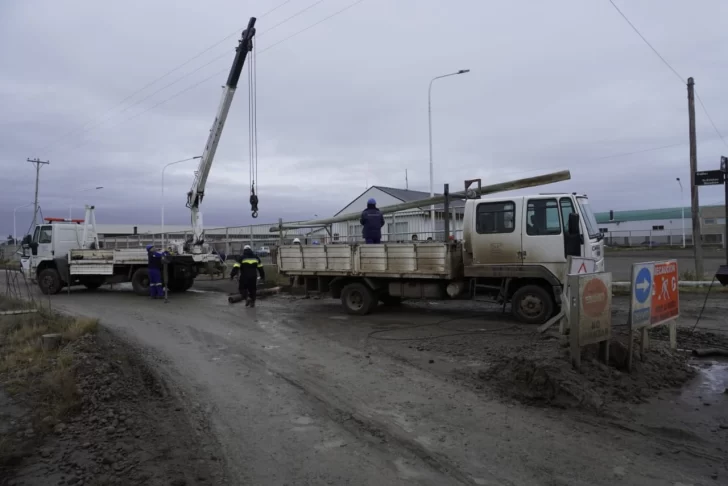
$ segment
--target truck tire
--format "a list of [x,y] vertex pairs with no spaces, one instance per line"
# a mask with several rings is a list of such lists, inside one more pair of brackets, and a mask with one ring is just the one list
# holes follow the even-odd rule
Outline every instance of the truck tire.
[[514,317],[521,322],[529,324],[541,324],[547,321],[553,314],[555,304],[549,292],[541,286],[532,284],[526,285],[516,290],[511,299],[511,306]]
[[38,278],[38,284],[42,293],[48,295],[53,295],[59,293],[62,287],[62,283],[59,272],[54,268],[46,268],[39,273]]
[[373,291],[368,287],[361,283],[351,283],[344,286],[341,293],[341,301],[343,306],[347,313],[355,315],[368,315],[376,305],[378,300]]
[[150,284],[148,269],[144,267],[141,267],[136,270],[132,276],[131,282],[133,290],[136,295],[143,296],[149,296],[150,294],[149,288]]

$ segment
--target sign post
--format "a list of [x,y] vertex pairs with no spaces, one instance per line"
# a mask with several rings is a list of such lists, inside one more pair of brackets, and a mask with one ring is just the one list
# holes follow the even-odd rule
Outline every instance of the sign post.
[[726,265],[728,265],[728,157],[724,156],[721,156],[721,171],[724,177],[724,203],[725,211],[724,215],[725,227],[724,239],[723,243],[726,256]]
[[599,342],[599,355],[606,365],[609,361],[609,342],[611,335],[612,273],[603,272],[597,273],[568,275],[570,294],[570,346],[572,365],[579,371],[581,362],[581,347]]
[[677,331],[676,320],[679,316],[678,266],[675,260],[670,261],[638,263],[632,265],[631,278],[631,291],[630,310],[628,318],[629,333],[627,369],[631,372],[633,351],[633,331],[641,330],[640,350],[642,361],[649,346],[648,329],[667,323],[669,328],[670,349],[677,350],[676,335]]

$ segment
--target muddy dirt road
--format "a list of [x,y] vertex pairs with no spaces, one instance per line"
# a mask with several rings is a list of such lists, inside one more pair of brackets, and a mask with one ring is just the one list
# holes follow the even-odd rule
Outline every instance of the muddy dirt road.
[[[429,323],[454,315],[463,317],[462,311],[409,308],[361,318],[344,315],[335,301],[298,300],[286,295],[262,301],[256,309],[227,305],[224,294],[200,290],[175,297],[170,304],[140,298],[122,290],[90,292],[80,290],[52,297],[55,309],[101,318],[101,323],[139,346],[203,424],[210,423],[229,471],[228,484],[288,485],[586,485],[632,484],[637,485],[717,484],[711,475],[726,481],[725,450],[715,448],[716,439],[725,447],[728,431],[714,426],[716,437],[691,439],[688,448],[679,436],[651,436],[637,425],[548,407],[524,406],[489,392],[477,392],[448,377],[446,360],[417,351],[405,341],[396,350],[367,338],[371,331],[397,323]],[[495,310],[487,326],[511,326],[512,321],[499,322]]]

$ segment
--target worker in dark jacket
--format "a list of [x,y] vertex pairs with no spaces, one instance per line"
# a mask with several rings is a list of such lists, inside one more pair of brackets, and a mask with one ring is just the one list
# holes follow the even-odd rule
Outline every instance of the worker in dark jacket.
[[265,280],[265,272],[260,258],[254,253],[249,245],[245,245],[242,256],[234,266],[231,276],[239,275],[239,291],[242,297],[246,302],[246,306],[255,307],[257,291],[257,279],[259,274],[261,279]]
[[146,248],[148,256],[148,271],[150,295],[151,299],[155,299],[164,297],[164,293],[162,285],[162,259],[164,253],[156,251],[153,245],[147,245]]
[[367,208],[362,212],[360,222],[362,226],[362,236],[367,244],[379,244],[381,241],[381,229],[385,223],[384,218],[380,210],[376,206],[376,199],[370,198],[367,203]]

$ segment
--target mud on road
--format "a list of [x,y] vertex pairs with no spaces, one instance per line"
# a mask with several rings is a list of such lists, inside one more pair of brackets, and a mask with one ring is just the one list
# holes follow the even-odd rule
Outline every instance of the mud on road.
[[[485,374],[506,357],[538,356],[529,346],[560,350],[557,339],[532,340],[533,330],[517,325],[496,307],[421,304],[383,310],[365,318],[345,315],[336,301],[280,296],[261,301],[256,309],[228,305],[220,288],[199,283],[195,292],[172,297],[170,304],[142,299],[124,291],[74,292],[53,297],[54,305],[69,312],[99,317],[102,323],[144,351],[147,358],[200,422],[209,423],[221,446],[219,453],[227,466],[229,484],[277,485],[281,484],[422,485],[474,484],[479,485],[608,485],[719,484],[727,479],[726,458],[728,396],[703,386],[708,379],[723,379],[721,374],[686,371],[684,360],[675,357],[672,371],[685,370],[685,378],[670,373],[674,380],[654,387],[636,401],[615,393],[600,395],[601,407],[581,407],[567,394],[566,402],[539,397],[526,402],[503,388],[504,380]],[[718,336],[725,326],[726,304],[717,301],[701,325]],[[683,303],[685,319],[700,306]],[[623,378],[593,365],[617,383]],[[617,319],[626,301],[617,300]],[[590,390],[611,389],[596,382]],[[685,389],[673,388],[686,380]]]

